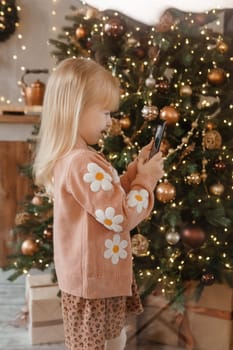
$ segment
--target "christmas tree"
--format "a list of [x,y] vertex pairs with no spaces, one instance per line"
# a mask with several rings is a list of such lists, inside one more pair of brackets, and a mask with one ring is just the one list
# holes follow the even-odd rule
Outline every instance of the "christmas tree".
[[[232,228],[233,206],[232,195],[233,143],[231,135],[233,100],[233,88],[232,39],[218,31],[223,12],[212,10],[204,14],[185,13],[175,10],[166,11],[157,25],[149,26],[138,22],[118,12],[112,11],[100,11],[86,5],[79,8],[72,7],[71,12],[66,18],[67,24],[57,38],[49,40],[53,48],[52,54],[58,62],[68,57],[90,57],[103,65],[119,78],[121,85],[121,102],[119,111],[113,114],[113,124],[109,135],[99,141],[97,147],[122,174],[129,162],[135,158],[142,147],[149,142],[154,135],[159,120],[165,120],[167,125],[166,132],[161,147],[165,160],[165,175],[156,188],[154,209],[149,217],[132,231],[132,244],[135,273],[143,294],[150,293],[158,284],[167,297],[172,299],[183,294],[187,281],[195,279],[198,283],[198,290],[215,282],[226,282],[233,288],[233,241]],[[26,270],[34,266],[43,269],[52,263],[52,203],[36,195],[23,212],[29,213],[30,218],[19,225],[21,229],[28,226],[34,249],[29,249],[29,254],[22,248],[22,254],[11,261],[18,274],[23,271],[26,260]],[[49,238],[45,231],[50,231]]]

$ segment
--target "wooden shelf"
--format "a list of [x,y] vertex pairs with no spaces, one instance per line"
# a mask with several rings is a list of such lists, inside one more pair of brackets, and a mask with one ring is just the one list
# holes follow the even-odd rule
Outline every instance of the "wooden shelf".
[[19,115],[4,114],[0,114],[0,123],[19,124],[39,124],[40,122],[40,115]]

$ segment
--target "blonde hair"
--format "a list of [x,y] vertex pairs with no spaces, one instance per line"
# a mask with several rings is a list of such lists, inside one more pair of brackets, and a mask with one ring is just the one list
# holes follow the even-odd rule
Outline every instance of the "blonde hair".
[[99,64],[92,60],[84,58],[78,58],[74,59],[67,59],[61,62],[56,69],[51,75],[47,84],[43,105],[41,123],[36,146],[33,169],[35,184],[45,190],[47,194],[53,195],[53,173],[56,162],[59,158],[68,152],[75,146],[77,139],[79,119],[81,114],[87,106],[98,104],[105,109],[112,111],[117,110],[119,106],[120,93],[119,82],[111,73]]

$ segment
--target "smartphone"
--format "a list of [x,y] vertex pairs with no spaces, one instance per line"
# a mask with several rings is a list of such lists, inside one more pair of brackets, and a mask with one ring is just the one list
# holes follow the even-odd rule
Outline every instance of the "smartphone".
[[162,139],[166,128],[166,122],[161,120],[157,126],[157,128],[155,134],[154,140],[149,156],[149,158],[153,157],[159,150]]

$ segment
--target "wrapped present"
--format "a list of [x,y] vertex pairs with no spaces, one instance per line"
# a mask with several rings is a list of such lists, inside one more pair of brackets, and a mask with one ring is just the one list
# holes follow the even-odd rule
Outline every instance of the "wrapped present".
[[186,303],[185,306],[185,312],[182,314],[176,311],[161,294],[150,295],[145,301],[145,311],[140,317],[137,329],[139,344],[157,343],[181,347],[190,350],[205,350],[209,349],[214,350],[233,350],[232,329],[233,289],[223,284],[216,284],[205,287],[200,298],[196,303],[191,297],[195,284],[193,283],[187,289],[185,296]]
[[171,307],[166,299],[159,293],[157,294],[148,296],[144,301],[144,312],[138,317],[137,336],[139,344],[145,345],[153,343],[156,344],[164,344],[173,346],[177,346],[179,343],[179,334],[180,320],[177,319],[177,314],[175,310]]
[[193,336],[195,349],[201,350],[205,350],[209,349],[214,350],[221,350],[219,349],[229,350],[233,350],[232,333],[232,324],[233,296],[233,290],[228,286],[224,284],[212,284],[214,285],[205,287],[201,296],[197,303],[193,301],[187,301],[186,308],[187,313],[186,313],[192,336]]
[[56,343],[64,341],[64,334],[60,299],[58,295],[59,289],[57,284],[52,282],[50,274],[41,274],[39,275],[31,275],[27,276],[26,289],[26,297],[28,301],[29,315],[29,335],[31,344],[35,344]]

